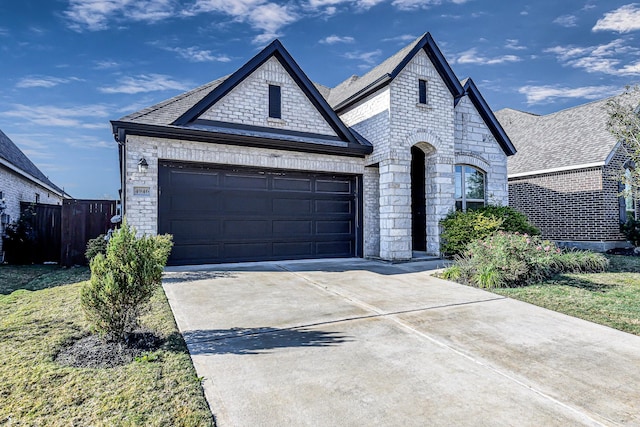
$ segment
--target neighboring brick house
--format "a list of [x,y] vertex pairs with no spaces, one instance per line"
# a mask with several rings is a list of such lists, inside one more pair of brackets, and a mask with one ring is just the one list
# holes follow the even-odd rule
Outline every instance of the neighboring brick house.
[[274,41],[234,73],[111,123],[120,150],[123,212],[140,233],[173,233],[175,243],[170,260],[172,264],[327,257],[365,256],[393,260],[411,259],[418,252],[439,255],[439,220],[453,209],[487,203],[507,204],[508,198],[506,158],[516,151],[471,79],[459,82],[428,32],[363,76],[353,76],[333,89],[312,83],[279,41]]
[[[4,234],[6,225],[18,219],[20,215],[20,202],[27,202],[60,205],[64,197],[64,191],[51,182],[0,129],[0,232],[0,236]],[[2,241],[0,237],[0,260],[2,257]]]
[[607,129],[607,104],[608,98],[545,115],[537,115],[510,109],[499,110],[496,115],[519,152],[508,160],[509,205],[527,215],[530,221],[541,229],[542,235],[563,245],[602,251],[626,245],[625,238],[620,231],[620,224],[637,211],[637,202],[629,198],[619,197],[622,192],[618,177],[625,167],[631,167],[625,146],[615,139]]

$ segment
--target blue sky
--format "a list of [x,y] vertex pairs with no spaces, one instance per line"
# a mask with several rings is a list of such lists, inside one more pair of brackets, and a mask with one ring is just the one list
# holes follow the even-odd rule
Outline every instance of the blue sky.
[[116,198],[119,187],[117,149],[108,122],[234,71],[277,36],[313,81],[332,87],[353,74],[363,74],[421,34],[429,30],[459,78],[472,77],[494,111],[506,107],[544,114],[619,93],[625,85],[640,82],[640,4],[622,1],[564,0],[513,1],[481,0],[21,0],[0,2],[0,127],[52,181],[76,198]]

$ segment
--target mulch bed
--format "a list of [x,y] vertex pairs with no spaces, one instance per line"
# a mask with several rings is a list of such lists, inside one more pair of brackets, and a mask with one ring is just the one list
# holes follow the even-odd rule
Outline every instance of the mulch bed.
[[136,331],[129,336],[127,343],[123,344],[103,340],[97,335],[88,335],[71,342],[63,348],[56,356],[54,361],[64,366],[87,368],[111,368],[128,364],[146,352],[157,350],[163,343],[162,339],[150,331]]
[[612,255],[616,255],[635,256],[640,256],[640,252],[636,252],[634,247],[630,247],[628,248],[617,248],[611,249],[606,251],[607,254]]

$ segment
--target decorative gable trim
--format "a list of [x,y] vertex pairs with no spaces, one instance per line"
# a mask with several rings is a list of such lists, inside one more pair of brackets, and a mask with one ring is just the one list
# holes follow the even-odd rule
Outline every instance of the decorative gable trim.
[[[515,147],[491,110],[475,84],[471,78],[467,78],[464,87],[464,94],[468,95],[473,104],[496,140],[508,157],[517,153]],[[460,98],[457,98],[455,104],[457,104]]]
[[263,64],[272,57],[276,58],[289,74],[317,110],[341,139],[350,143],[360,145],[358,140],[340,119],[285,48],[280,41],[276,39],[234,73],[197,103],[190,108],[171,124],[177,126],[186,126],[190,124],[222,98],[230,92]]
[[372,83],[334,107],[336,111],[340,111],[348,107],[361,100],[390,83],[407,65],[421,49],[426,53],[454,98],[456,100],[464,95],[464,89],[440,50],[431,35],[427,32],[398,64],[391,73],[384,74]]

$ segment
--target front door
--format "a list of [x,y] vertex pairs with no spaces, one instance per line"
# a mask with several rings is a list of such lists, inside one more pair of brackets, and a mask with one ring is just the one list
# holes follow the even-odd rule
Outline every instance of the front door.
[[412,160],[411,161],[411,195],[412,217],[412,249],[415,251],[426,251],[426,208],[425,185],[425,155],[423,151],[414,146],[411,149]]

